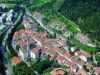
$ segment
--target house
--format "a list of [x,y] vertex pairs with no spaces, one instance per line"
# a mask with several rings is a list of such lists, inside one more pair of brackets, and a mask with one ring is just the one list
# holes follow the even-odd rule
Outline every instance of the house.
[[66,52],[65,51],[59,48],[57,51],[59,55],[64,56],[62,55]]
[[67,51],[69,48],[69,46],[64,46],[64,49]]
[[100,67],[97,67],[94,72],[95,75],[100,75]]
[[78,50],[76,51],[75,52],[75,56],[79,56],[81,53],[82,52]]
[[14,15],[13,14],[9,14],[6,19],[7,22],[10,22],[14,20]]
[[57,55],[57,58],[56,58],[59,64],[63,64],[65,60],[65,58],[63,56]]
[[35,20],[37,20],[42,21],[44,17],[38,12],[34,12],[33,16]]
[[78,66],[76,64],[72,67],[72,71],[75,73],[79,70]]
[[84,64],[82,61],[77,61],[76,63],[81,70]]
[[5,21],[7,16],[7,13],[3,13],[0,18],[0,21],[1,23]]
[[57,24],[56,23],[52,23],[50,26],[50,27],[55,28],[56,28]]
[[63,55],[68,61],[70,59],[68,58],[72,56],[69,51],[66,51]]
[[76,56],[71,56],[70,58],[69,56],[69,61],[72,62],[76,63],[77,61]]
[[25,30],[28,34],[33,33],[37,31],[38,27],[36,23],[34,23],[32,24],[26,28],[25,29]]
[[57,23],[56,29],[59,30],[61,29],[61,25],[58,25]]
[[88,61],[90,56],[88,54],[84,54],[84,53],[80,55],[80,59],[86,62]]
[[26,28],[30,26],[30,24],[25,18],[25,21],[24,19],[22,23],[25,27]]
[[36,59],[40,57],[40,51],[41,53],[40,49],[41,51],[40,47],[38,47],[30,51],[30,57],[34,59]]
[[70,38],[73,34],[71,33],[73,32],[67,31],[62,35],[66,35],[65,36]]
[[79,71],[75,74],[78,75],[88,75],[87,72],[83,71],[85,70],[79,69],[81,70],[77,70]]
[[66,31],[66,27],[64,25],[59,29],[64,33]]
[[91,63],[87,63],[86,65],[87,69],[92,70],[93,69],[93,65]]
[[54,60],[56,58],[57,54],[57,52],[53,51],[55,50],[49,49],[47,47],[47,51],[45,53],[49,55],[50,55],[50,60]]
[[8,17],[11,13],[13,15],[14,14],[14,10],[12,9],[7,13],[7,15]]
[[22,62],[21,58],[16,56],[13,56],[12,60],[12,64],[16,66],[18,63]]
[[69,66],[72,70],[72,68],[75,64],[72,62],[68,61],[66,64],[66,66]]
[[75,36],[76,39],[84,44],[86,44],[90,42],[90,39],[86,36],[80,33],[77,33]]
[[68,45],[65,43],[68,43],[64,40],[60,40],[58,41],[60,45],[61,44],[63,46]]
[[26,45],[23,47],[19,48],[19,57],[20,55],[22,59],[24,59],[28,57],[29,57],[29,50],[27,50],[27,46]]
[[51,74],[49,75],[64,75],[64,70],[61,68],[57,68],[55,69],[49,73]]

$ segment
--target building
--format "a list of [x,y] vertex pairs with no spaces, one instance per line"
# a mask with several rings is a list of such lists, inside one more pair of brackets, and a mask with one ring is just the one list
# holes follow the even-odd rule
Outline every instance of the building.
[[79,56],[81,53],[82,52],[78,50],[75,52],[75,56]]
[[36,20],[42,21],[43,20],[43,16],[38,12],[34,12],[33,16],[35,19]]
[[89,75],[83,70],[82,69],[78,70],[79,71],[75,74],[78,75]]
[[22,62],[21,58],[20,58],[16,56],[15,55],[12,59],[12,64],[16,66],[18,63]]
[[86,65],[87,69],[92,70],[94,66],[90,63],[87,63]]
[[13,15],[14,14],[14,10],[12,9],[7,13],[7,15],[8,17],[11,13]]
[[20,57],[24,59],[29,57],[29,51],[27,50],[27,46],[25,45],[23,49],[23,47],[19,48],[19,55],[22,56]]
[[8,13],[3,13],[0,18],[0,23],[2,23],[6,20],[7,14]]
[[65,60],[65,58],[63,56],[57,55],[57,58],[56,58],[59,64],[63,64]]
[[64,75],[64,70],[61,68],[57,68],[55,69],[49,73],[51,74],[49,75]]
[[13,14],[9,14],[6,19],[7,22],[10,22],[14,20],[14,15]]
[[94,72],[95,75],[100,75],[100,67],[97,67]]
[[86,62],[88,61],[90,56],[88,54],[84,54],[84,53],[80,55],[80,59]]
[[84,44],[86,44],[90,42],[90,39],[86,36],[80,33],[77,33],[75,36],[76,39]]
[[26,19],[24,20],[23,20],[22,24],[26,27],[24,28],[28,28],[30,25],[30,24]]
[[41,51],[39,50],[41,50],[40,47],[38,47],[30,51],[30,57],[34,59],[35,59],[39,58],[40,54]]

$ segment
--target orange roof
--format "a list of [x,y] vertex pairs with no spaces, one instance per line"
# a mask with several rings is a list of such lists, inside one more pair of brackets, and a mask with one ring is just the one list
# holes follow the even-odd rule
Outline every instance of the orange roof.
[[86,65],[88,69],[94,68],[92,67],[94,66],[90,63],[89,63]]
[[67,65],[71,67],[74,66],[74,63],[68,61],[67,64]]
[[36,48],[30,52],[33,52],[31,53],[37,54],[39,52],[40,48],[40,47]]
[[46,31],[41,33],[43,34],[40,36],[45,37],[47,36],[47,32]]
[[64,54],[64,56],[69,58],[70,56],[71,58],[71,55],[69,51],[66,51]]
[[85,53],[81,54],[81,56],[83,56],[87,58],[90,56],[87,54],[83,54]]
[[14,64],[16,65],[17,64],[21,62],[22,61],[21,58],[20,58],[16,56],[15,55],[12,59]]
[[58,74],[63,75],[64,75],[64,70],[61,68],[57,68],[50,72],[51,75],[60,75]]
[[75,74],[78,75],[88,75],[85,71],[80,69],[81,70],[77,70],[79,71]]
[[79,55],[81,52],[79,51],[74,52]]
[[95,69],[95,73],[98,75],[100,74],[100,67],[99,67]]
[[64,57],[59,55],[57,56],[57,60],[62,61],[64,60]]
[[85,65],[84,64],[82,61],[78,61],[75,63],[81,66]]
[[26,34],[26,31],[23,29],[22,29],[18,31],[22,34]]
[[42,42],[42,44],[44,44],[52,41],[54,39],[44,39]]
[[65,40],[61,40],[59,41],[61,44],[65,44],[67,42]]
[[57,47],[51,46],[51,49],[55,51],[59,50],[59,47],[55,46]]

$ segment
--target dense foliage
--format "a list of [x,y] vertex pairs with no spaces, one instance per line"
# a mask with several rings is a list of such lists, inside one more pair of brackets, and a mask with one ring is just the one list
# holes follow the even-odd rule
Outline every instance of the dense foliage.
[[23,62],[22,62],[18,64],[14,67],[14,69],[15,75],[35,75],[33,71]]
[[40,74],[42,74],[45,69],[46,71],[46,69],[51,67],[53,61],[49,60],[45,60],[38,62],[38,61],[34,63],[36,64],[32,65],[32,68],[38,72]]
[[100,42],[100,39],[98,34],[100,34],[100,30],[99,32],[100,26],[100,0],[65,0],[63,4],[59,10],[60,13],[69,19],[73,21],[78,25],[79,25],[80,28],[84,34],[87,34],[88,32],[88,36],[92,39],[94,39],[94,38]]

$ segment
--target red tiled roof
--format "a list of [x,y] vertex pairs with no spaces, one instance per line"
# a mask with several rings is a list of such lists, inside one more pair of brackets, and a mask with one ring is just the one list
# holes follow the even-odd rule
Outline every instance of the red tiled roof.
[[31,50],[32,53],[37,54],[39,52],[40,48],[39,46],[38,48],[36,48],[33,50]]
[[99,75],[100,73],[100,67],[96,68],[95,71],[96,75]]
[[20,58],[16,56],[15,55],[12,59],[14,64],[16,65],[17,64],[21,62],[22,61],[21,58]]
[[26,31],[23,29],[22,29],[18,31],[22,34],[26,34]]
[[81,51],[76,51],[75,53],[79,55],[80,53],[81,55]]
[[58,74],[63,75],[64,75],[64,70],[61,68],[57,68],[50,72],[51,75],[60,75]]
[[85,53],[81,54],[80,56],[83,56],[87,58],[90,56],[87,54],[83,54]]
[[64,57],[59,55],[57,56],[57,60],[62,61],[64,60]]
[[88,69],[94,68],[92,67],[94,66],[90,63],[89,63],[86,65]]
[[70,56],[71,58],[71,55],[69,51],[66,51],[64,54],[64,56],[69,58]]
[[75,63],[81,66],[85,65],[84,64],[82,61],[78,61]]
[[88,75],[85,71],[80,69],[81,70],[77,70],[79,71],[75,74],[78,75]]
[[59,41],[61,44],[65,44],[67,42],[65,40],[61,40]]
[[74,63],[73,63],[69,61],[68,60],[67,65],[71,67],[74,66]]

